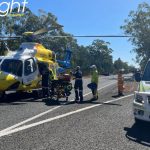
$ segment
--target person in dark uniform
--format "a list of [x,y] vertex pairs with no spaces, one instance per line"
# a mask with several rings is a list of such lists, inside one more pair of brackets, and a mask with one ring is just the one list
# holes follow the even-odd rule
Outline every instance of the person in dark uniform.
[[50,76],[50,72],[47,65],[44,65],[42,69],[42,85],[43,97],[49,97],[49,88]]
[[83,86],[82,73],[80,69],[80,66],[78,66],[77,65],[76,70],[73,74],[73,75],[75,78],[74,91],[75,89],[75,100],[77,103],[80,99],[80,102],[83,102]]

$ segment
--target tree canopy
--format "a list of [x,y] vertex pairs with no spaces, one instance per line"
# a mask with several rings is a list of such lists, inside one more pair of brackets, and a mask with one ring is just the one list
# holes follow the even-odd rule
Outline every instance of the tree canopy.
[[120,27],[124,30],[125,34],[132,36],[130,39],[130,40],[134,46],[134,47],[133,51],[137,54],[136,59],[136,61],[140,64],[143,69],[145,65],[145,64],[150,57],[150,5],[144,2],[145,3],[139,4],[139,5],[136,11],[131,11],[128,16],[128,19],[125,20],[125,24],[122,26]]

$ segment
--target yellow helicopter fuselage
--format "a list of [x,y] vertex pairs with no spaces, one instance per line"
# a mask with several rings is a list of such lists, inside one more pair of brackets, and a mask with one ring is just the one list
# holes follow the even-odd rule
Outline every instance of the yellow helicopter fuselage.
[[57,75],[56,70],[57,72],[58,63],[56,62],[56,58],[55,53],[51,50],[46,49],[42,44],[29,42],[27,43],[22,43],[19,49],[17,52],[11,53],[6,56],[2,58],[1,62],[0,75],[0,92],[11,91],[29,91],[35,89],[37,89],[41,87],[41,77],[38,64],[43,63],[47,64],[48,67],[52,74],[52,78],[53,80],[57,80]]

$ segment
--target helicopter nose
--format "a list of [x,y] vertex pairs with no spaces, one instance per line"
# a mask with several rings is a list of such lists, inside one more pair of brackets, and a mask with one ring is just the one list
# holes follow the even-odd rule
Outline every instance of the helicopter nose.
[[14,76],[10,74],[6,74],[6,73],[0,71],[0,91],[4,91],[8,89],[8,87],[9,87],[16,82],[16,80]]

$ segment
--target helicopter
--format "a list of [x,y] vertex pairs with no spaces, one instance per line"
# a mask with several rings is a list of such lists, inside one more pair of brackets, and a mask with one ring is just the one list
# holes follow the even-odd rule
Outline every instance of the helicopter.
[[[8,93],[15,92],[32,92],[35,97],[40,97],[41,99],[42,92],[41,87],[42,89],[41,82],[41,75],[40,71],[44,65],[47,65],[49,70],[51,73],[51,82],[55,81],[54,94],[50,96],[52,97],[53,96],[57,97],[57,101],[60,98],[65,97],[67,101],[68,100],[68,96],[72,93],[70,92],[72,89],[71,78],[69,74],[66,74],[66,70],[68,70],[71,66],[71,50],[69,49],[68,48],[65,52],[65,59],[63,60],[58,60],[57,61],[55,52],[51,50],[45,48],[42,44],[34,42],[34,39],[37,35],[45,33],[47,31],[44,29],[42,29],[35,32],[27,32],[23,33],[23,35],[27,41],[22,43],[17,51],[14,52],[10,51],[6,44],[5,42],[5,44],[6,48],[7,46],[8,52],[6,56],[1,56],[0,59],[0,99],[5,98]],[[10,37],[10,39],[17,39],[21,37],[19,36],[15,36],[17,37]],[[5,39],[4,41],[6,40],[7,41],[9,39]],[[0,38],[4,38],[6,37],[2,37]]]
[[[13,52],[10,51],[6,44],[5,44],[8,50],[8,54],[5,56],[1,56],[0,59],[0,99],[2,99],[7,93],[8,92],[26,92],[30,91],[37,94],[34,94],[39,97],[40,97],[41,93],[41,81],[40,68],[41,68],[43,64],[47,64],[50,71],[52,75],[51,80],[51,81],[55,83],[54,91],[55,91],[53,95],[50,96],[54,97],[53,96],[57,97],[57,101],[60,97],[65,97],[67,101],[68,100],[68,96],[71,94],[72,86],[71,82],[71,78],[69,74],[66,74],[66,70],[70,69],[71,65],[71,52],[68,48],[66,51],[66,55],[64,60],[58,60],[56,59],[56,55],[54,51],[47,49],[41,44],[36,42],[34,42],[34,40],[36,36],[47,32],[47,29],[42,29],[35,32],[27,32],[23,33],[23,35],[27,41],[27,42],[22,43],[17,51]],[[121,35],[76,35],[78,36],[70,35],[65,36],[67,35],[61,36],[53,36],[51,37],[62,38],[68,38],[72,37],[77,38],[83,38],[98,37],[96,38],[103,37],[129,37],[131,36]],[[16,36],[14,37],[0,37],[4,41],[10,39],[17,39],[22,37],[20,36]]]

